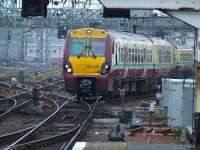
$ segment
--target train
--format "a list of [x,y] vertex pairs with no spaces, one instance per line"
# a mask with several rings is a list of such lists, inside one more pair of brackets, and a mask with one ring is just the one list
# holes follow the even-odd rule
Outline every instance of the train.
[[64,48],[63,73],[64,75],[65,91],[76,95],[80,98],[81,97],[95,96],[99,95],[104,96],[110,96],[117,95],[120,89],[124,89],[127,94],[137,94],[152,93],[161,78],[174,77],[174,78],[179,77],[187,78],[192,75],[193,53],[193,49],[185,49],[183,50],[172,45],[165,40],[153,37],[149,37],[142,34],[135,34],[123,32],[119,32],[97,28],[81,28],[79,29],[75,29],[69,32],[66,38]]

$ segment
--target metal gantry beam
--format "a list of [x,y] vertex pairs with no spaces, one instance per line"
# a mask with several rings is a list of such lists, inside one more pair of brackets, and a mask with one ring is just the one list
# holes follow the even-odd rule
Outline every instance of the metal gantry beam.
[[[40,28],[38,27],[45,28],[57,28],[58,26],[65,25],[75,24],[79,24],[78,28],[79,27],[84,27],[84,25],[88,25],[89,22],[94,23],[99,23],[99,26],[112,29],[117,29],[115,28],[117,27],[113,26],[113,23],[120,25],[119,26],[124,24],[128,30],[129,30],[135,26],[136,28],[141,29],[145,28],[146,29],[155,30],[159,29],[160,30],[172,30],[177,29],[190,30],[193,28],[188,25],[171,17],[137,17],[129,19],[105,19],[100,16],[101,12],[101,10],[91,10],[87,13],[91,15],[89,16],[85,16],[85,14],[82,14],[82,16],[76,14],[71,14],[72,16],[68,18],[62,17],[59,18],[55,17],[50,17],[46,19],[40,18],[24,19],[20,17],[14,17],[16,18],[11,17],[3,16],[0,17],[0,27],[8,27],[13,28],[11,27],[20,28]],[[95,16],[92,16],[93,13],[95,13]],[[72,26],[73,29],[73,25]]]
[[81,27],[87,27],[91,24],[99,23],[101,27],[111,28],[112,30],[117,28],[110,25],[113,21],[119,25],[117,29],[121,30],[120,24],[125,24],[125,25],[129,24],[129,26],[122,26],[126,31],[130,31],[133,26],[139,29],[148,29],[152,30],[153,28],[161,30],[165,30],[181,28],[181,29],[190,30],[190,27],[183,23],[172,18],[168,17],[149,17],[151,18],[145,17],[135,17],[128,20],[124,21],[124,19],[105,19],[102,17],[103,11],[102,7],[97,0],[51,0],[48,9],[48,15],[47,19],[40,17],[35,17],[27,19],[21,17],[21,0],[9,0],[2,2],[1,0],[2,7],[0,7],[0,15],[1,13],[0,22],[0,27],[17,27],[15,28],[23,27],[27,28],[31,27],[35,28],[40,27],[44,28],[46,27],[55,28],[61,25],[68,25],[72,28]]

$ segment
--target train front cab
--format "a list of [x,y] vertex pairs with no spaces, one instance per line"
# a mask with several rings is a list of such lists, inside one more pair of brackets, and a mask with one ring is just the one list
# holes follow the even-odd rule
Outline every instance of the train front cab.
[[109,73],[111,66],[110,62],[110,58],[111,54],[109,41],[110,39],[107,33],[102,30],[98,29],[92,29],[84,28],[86,29],[81,29],[71,32],[68,36],[65,47],[64,62],[63,67],[64,73],[65,87],[65,91],[71,93],[76,94],[80,97],[85,97],[95,95],[104,95],[109,89],[109,82],[112,80],[109,80]]

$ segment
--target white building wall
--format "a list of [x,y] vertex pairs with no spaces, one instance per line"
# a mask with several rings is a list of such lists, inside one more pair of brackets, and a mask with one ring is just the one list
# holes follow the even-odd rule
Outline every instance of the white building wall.
[[191,118],[193,110],[193,95],[192,97],[193,89],[193,80],[189,79],[186,79],[185,81],[182,79],[163,79],[162,82],[162,94],[161,105],[166,106],[167,104],[168,108],[168,125],[173,127],[176,126],[185,127],[189,125],[192,125],[192,118]]
[[[57,36],[57,30],[56,30],[52,32],[48,31],[48,33],[44,31],[43,34],[43,43],[42,50],[41,50],[40,39],[39,32],[33,31],[26,36],[27,38],[26,49],[26,53],[25,60],[28,61],[37,61],[39,57],[42,55],[43,59],[41,60],[46,61],[52,61],[52,59],[61,59],[63,58],[64,50],[64,39],[58,39]],[[42,51],[42,54],[40,55],[40,54]]]

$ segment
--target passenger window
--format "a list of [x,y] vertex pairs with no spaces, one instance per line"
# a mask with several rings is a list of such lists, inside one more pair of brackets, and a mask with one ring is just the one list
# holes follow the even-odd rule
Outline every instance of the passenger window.
[[125,60],[125,56],[124,49],[122,48],[120,48],[120,62],[124,62]]
[[130,62],[131,64],[132,60],[132,51],[129,47],[128,52],[128,62]]
[[116,45],[113,43],[112,48],[112,54],[114,54],[114,50]]
[[138,52],[139,61],[137,62],[141,63],[141,49],[139,49]]

